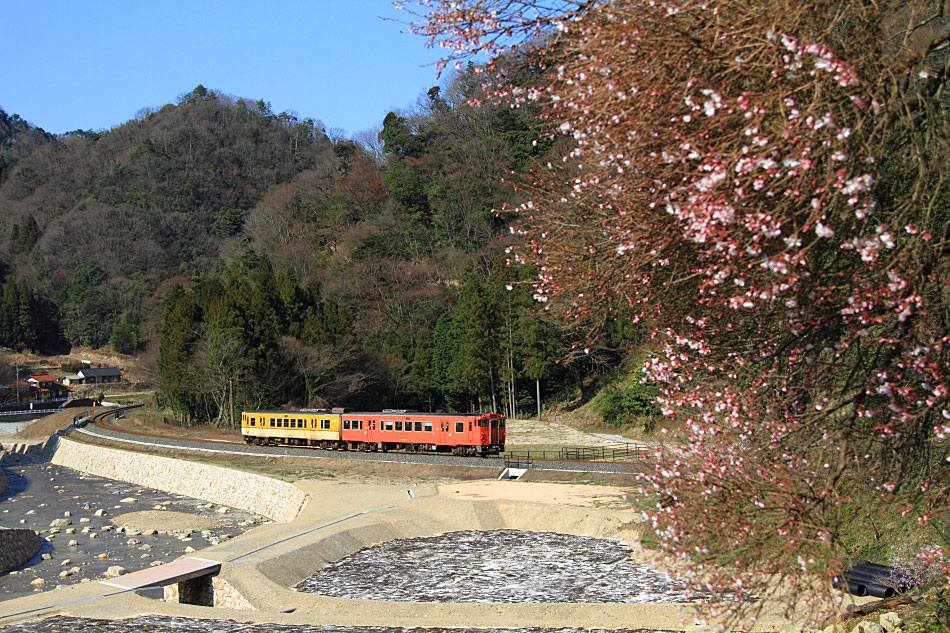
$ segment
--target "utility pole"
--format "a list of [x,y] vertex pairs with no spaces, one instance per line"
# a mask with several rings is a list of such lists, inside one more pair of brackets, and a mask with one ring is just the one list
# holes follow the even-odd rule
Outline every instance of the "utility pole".
[[15,375],[16,375],[15,379],[16,395],[17,403],[21,402],[20,401],[19,386],[19,371],[18,364],[15,364]]

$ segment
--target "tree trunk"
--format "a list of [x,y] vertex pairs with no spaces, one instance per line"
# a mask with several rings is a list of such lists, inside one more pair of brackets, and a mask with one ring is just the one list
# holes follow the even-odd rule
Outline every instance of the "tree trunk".
[[540,380],[536,378],[537,409],[537,418],[539,422],[541,419],[541,405],[540,384]]

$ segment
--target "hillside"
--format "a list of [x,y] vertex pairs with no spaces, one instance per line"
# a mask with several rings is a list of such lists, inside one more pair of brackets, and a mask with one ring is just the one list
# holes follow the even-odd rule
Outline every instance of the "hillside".
[[535,134],[530,114],[496,106],[472,107],[469,100],[480,95],[480,83],[471,72],[458,74],[444,89],[432,88],[411,111],[387,114],[377,141],[330,140],[319,122],[273,111],[265,101],[236,98],[199,86],[172,103],[105,132],[79,131],[54,137],[10,117],[17,154],[0,187],[0,346],[62,354],[74,345],[138,355],[182,415],[221,417],[221,404],[200,393],[178,393],[186,385],[207,381],[214,357],[240,355],[240,368],[231,363],[243,402],[356,405],[365,401],[428,408],[534,407],[535,380],[542,380],[543,397],[575,391],[619,357],[609,345],[588,357],[557,365],[553,361],[568,349],[575,334],[543,316],[526,283],[535,273],[506,266],[507,215],[493,211],[518,198],[506,180],[511,172],[527,169],[552,146]]

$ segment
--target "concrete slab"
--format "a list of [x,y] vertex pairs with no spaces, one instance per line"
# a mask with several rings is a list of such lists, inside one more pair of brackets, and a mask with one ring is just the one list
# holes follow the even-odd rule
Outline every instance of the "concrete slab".
[[101,584],[127,590],[134,590],[153,587],[160,587],[193,579],[201,576],[214,575],[220,572],[221,562],[193,557],[186,557],[160,566],[147,568],[139,571],[127,574],[113,580],[100,581]]

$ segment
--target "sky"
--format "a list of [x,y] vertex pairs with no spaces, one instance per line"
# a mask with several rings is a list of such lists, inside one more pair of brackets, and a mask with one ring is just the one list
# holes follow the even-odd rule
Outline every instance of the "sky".
[[407,20],[412,16],[393,8],[389,0],[162,0],[147,2],[140,0],[0,0],[0,107],[54,134],[80,129],[106,130],[134,118],[141,108],[163,106],[200,84],[233,96],[271,102],[273,112],[292,111],[351,134],[380,125],[387,111],[411,107],[422,92],[439,83],[434,65],[440,51],[427,49],[424,38],[406,33],[406,25],[384,20],[380,16]]

